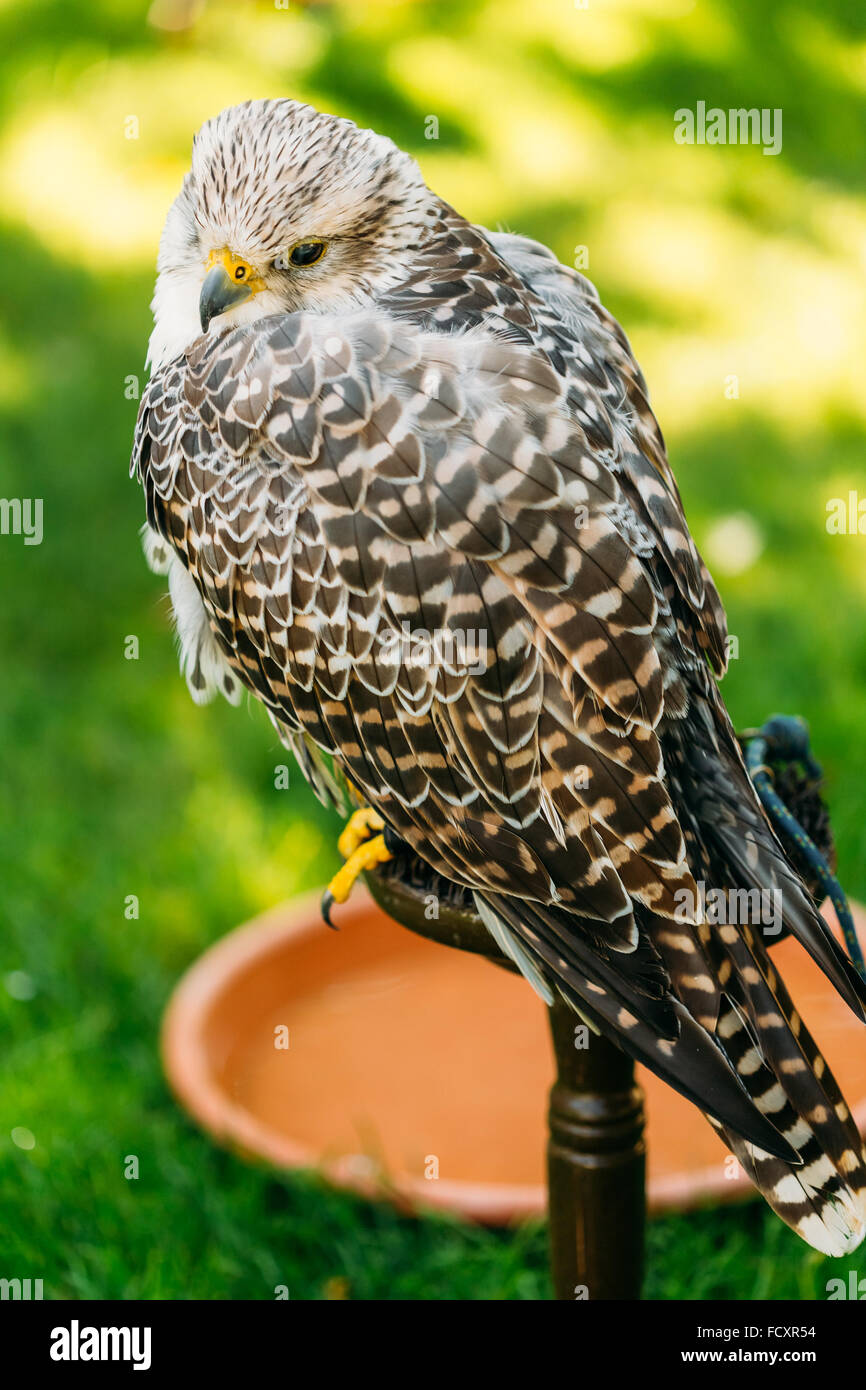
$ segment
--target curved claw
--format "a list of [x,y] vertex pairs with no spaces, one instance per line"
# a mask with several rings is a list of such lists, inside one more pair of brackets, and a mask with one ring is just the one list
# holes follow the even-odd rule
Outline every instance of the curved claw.
[[384,835],[380,833],[373,838],[365,841],[358,846],[330,882],[321,900],[322,917],[329,926],[334,926],[330,918],[330,913],[334,903],[344,903],[348,898],[359,875],[368,870],[391,859],[393,854],[386,847]]
[[320,907],[322,917],[327,926],[333,930],[339,930],[338,926],[332,922],[330,914],[336,900],[333,894],[330,890],[326,889],[322,896]]

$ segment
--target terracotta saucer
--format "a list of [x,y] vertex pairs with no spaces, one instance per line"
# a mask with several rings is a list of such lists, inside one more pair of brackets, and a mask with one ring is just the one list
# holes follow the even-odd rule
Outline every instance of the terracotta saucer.
[[[288,904],[231,933],[206,952],[179,981],[164,1019],[162,1046],[167,1077],[182,1104],[217,1141],[283,1168],[319,1168],[336,1184],[370,1195],[386,1195],[407,1205],[444,1208],[484,1222],[501,1223],[545,1212],[545,1111],[554,1066],[544,1007],[522,980],[478,957],[436,945],[391,922],[361,889],[340,911],[338,934],[321,924],[317,897]],[[724,1147],[694,1108],[650,1074],[640,1071],[648,1108],[649,1202],[656,1210],[740,1197],[752,1190],[744,1178],[732,1175]],[[866,1128],[866,1034],[802,949],[788,940],[774,950],[773,958],[850,1102],[861,1128]],[[866,913],[856,911],[860,939],[866,941]]]

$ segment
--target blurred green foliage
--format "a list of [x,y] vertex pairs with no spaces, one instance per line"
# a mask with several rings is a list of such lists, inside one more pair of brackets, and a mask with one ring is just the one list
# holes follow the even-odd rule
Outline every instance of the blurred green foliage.
[[[855,3],[728,0],[591,0],[586,10],[565,0],[475,0],[328,6],[118,1],[0,3],[2,322],[0,329],[0,494],[44,499],[44,544],[0,539],[3,788],[0,977],[23,971],[33,984],[0,989],[0,1221],[5,1275],[43,1277],[48,1297],[267,1297],[283,1282],[295,1297],[326,1297],[340,1287],[352,1298],[533,1298],[547,1296],[543,1232],[490,1233],[439,1220],[414,1222],[299,1179],[274,1176],[217,1151],[188,1123],[167,1094],[155,1051],[159,1016],[174,981],[204,946],[266,906],[323,882],[335,862],[334,825],[295,777],[290,793],[274,790],[278,744],[260,709],[194,708],[178,675],[162,585],[146,572],[137,538],[143,504],[125,469],[136,410],[127,379],[143,380],[154,257],[162,216],[182,177],[192,133],[205,117],[247,96],[294,95],[376,127],[418,156],[431,185],[475,220],[506,225],[549,242],[566,262],[584,253],[605,301],[624,323],[649,381],[695,533],[717,574],[740,650],[724,688],[737,723],[749,725],[778,710],[804,714],[826,768],[844,882],[866,897],[866,540],[826,533],[825,502],[864,482],[863,342],[866,211],[860,138],[866,121],[866,13]],[[822,1297],[829,1270],[760,1206],[652,1223],[649,1297]],[[673,111],[697,103],[783,109],[784,152],[674,145]],[[141,1180],[123,1180],[124,1155],[140,1156]],[[9,1136],[23,1125],[36,1145],[21,1150]],[[139,637],[139,660],[123,658],[127,635]],[[127,895],[140,898],[139,920],[124,918]],[[161,29],[189,12],[191,27]]]

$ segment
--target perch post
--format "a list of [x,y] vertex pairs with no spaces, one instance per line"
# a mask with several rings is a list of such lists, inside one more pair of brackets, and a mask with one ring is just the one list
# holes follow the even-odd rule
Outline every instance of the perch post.
[[[586,1047],[575,1046],[578,1017],[559,998],[548,1010],[556,1064],[556,1077],[550,1093],[548,1151],[548,1194],[551,1264],[555,1297],[563,1301],[577,1298],[627,1300],[640,1298],[643,1269],[645,1214],[645,1161],[643,1096],[635,1081],[633,1061],[606,1039],[592,1034]],[[480,955],[509,970],[517,969],[500,951],[474,911],[444,901],[435,920],[424,914],[428,890],[386,870],[366,874],[369,890],[383,911],[404,927],[441,944]]]

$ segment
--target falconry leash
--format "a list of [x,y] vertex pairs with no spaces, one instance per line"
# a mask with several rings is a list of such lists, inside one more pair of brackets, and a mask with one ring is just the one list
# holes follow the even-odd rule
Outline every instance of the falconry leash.
[[846,896],[824,855],[781,797],[776,786],[776,772],[792,765],[803,767],[809,791],[816,796],[823,779],[823,770],[811,752],[808,727],[800,717],[773,716],[758,730],[747,731],[742,738],[747,768],[760,800],[772,822],[796,848],[797,854],[811,871],[824,894],[833,904],[851,960],[862,978],[866,979],[866,964]]

